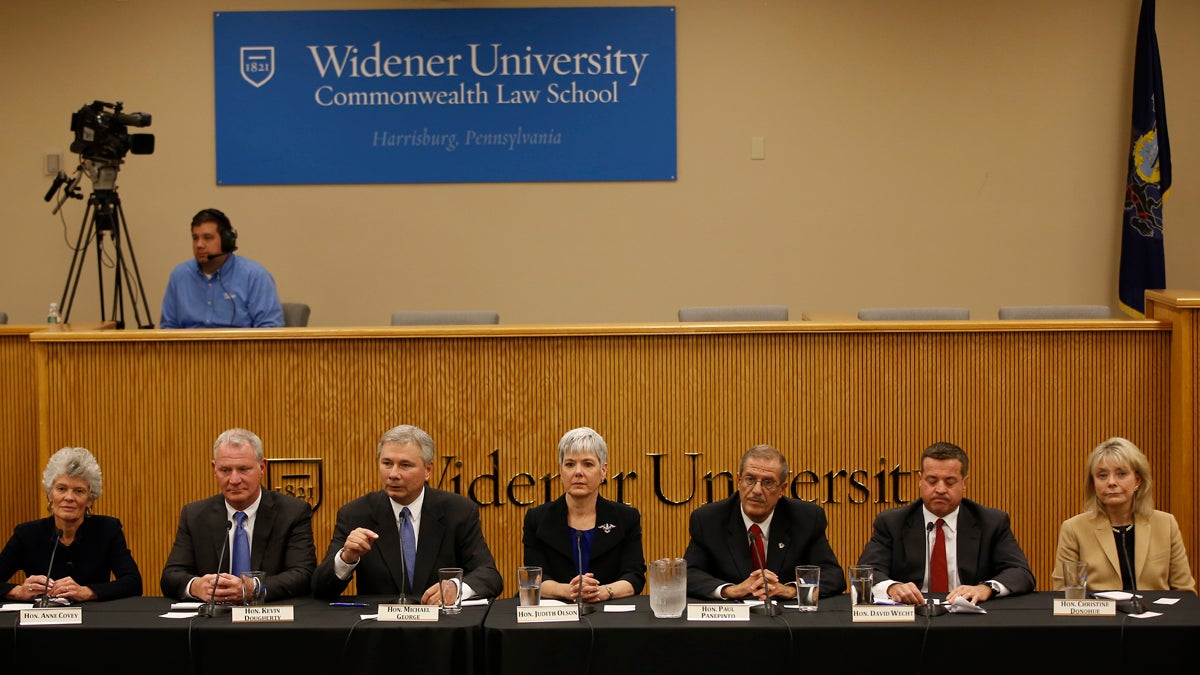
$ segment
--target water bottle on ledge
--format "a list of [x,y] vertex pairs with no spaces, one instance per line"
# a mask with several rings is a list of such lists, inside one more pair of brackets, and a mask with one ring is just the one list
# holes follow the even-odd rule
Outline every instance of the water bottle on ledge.
[[49,324],[61,324],[61,317],[58,310],[58,302],[51,302],[49,308],[46,321]]

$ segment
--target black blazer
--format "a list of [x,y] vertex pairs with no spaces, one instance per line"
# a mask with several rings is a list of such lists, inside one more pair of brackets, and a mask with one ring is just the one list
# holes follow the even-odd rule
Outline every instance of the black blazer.
[[[596,525],[587,572],[591,572],[603,585],[620,580],[628,581],[633,587],[635,595],[641,593],[645,582],[645,571],[640,514],[636,508],[598,496],[596,504]],[[540,566],[543,571],[543,579],[565,583],[577,576],[578,570],[574,558],[576,543],[570,533],[565,495],[555,500],[531,509],[525,514],[523,531],[524,561],[525,566]]]
[[[262,489],[262,497],[256,514],[251,545],[251,569],[265,571],[268,602],[309,595],[311,578],[316,562],[311,521],[313,512],[307,502],[272,490]],[[227,572],[231,561],[226,524],[229,520],[223,495],[219,494],[187,504],[182,509],[173,546],[161,575],[160,586],[164,596],[172,598],[186,598],[185,588],[192,578],[217,572],[217,566],[224,550],[222,568]]]
[[[1000,581],[1013,595],[1034,591],[1035,579],[1027,560],[1011,529],[1009,516],[1003,511],[986,507],[964,498],[960,504],[957,520],[956,550],[959,578],[964,585],[977,585],[989,580]],[[919,586],[923,584],[927,545],[925,525],[921,500],[886,510],[876,516],[871,537],[861,554],[857,564],[873,566],[875,583],[890,579],[899,582],[911,582]]]
[[[91,588],[97,595],[97,600],[108,600],[142,595],[143,591],[141,575],[128,547],[120,520],[114,517],[89,514],[81,523],[70,546],[59,544],[54,556],[54,566],[49,575],[51,579],[71,577],[81,585]],[[55,524],[53,516],[17,525],[0,555],[0,579],[7,580],[19,569],[27,576],[46,574],[55,544]],[[0,582],[0,597],[5,596],[16,584]]]
[[[719,585],[740,583],[750,576],[753,566],[747,532],[741,512],[740,497],[736,493],[726,499],[701,506],[691,513],[689,528],[691,538],[684,556],[688,566],[688,595],[701,598],[710,598]],[[796,565],[817,565],[821,567],[820,595],[824,597],[842,593],[846,586],[844,573],[826,537],[827,519],[822,507],[802,500],[784,497],[777,502],[771,524],[767,550],[766,567],[777,574],[781,581],[794,583]]]
[[[380,489],[343,505],[338,511],[334,533],[324,558],[312,578],[312,592],[317,598],[332,599],[341,594],[354,577],[358,594],[399,594],[401,587],[401,543],[396,519],[387,494]],[[478,508],[473,502],[457,494],[425,486],[414,574],[415,592],[419,594],[438,582],[438,569],[444,567],[461,567],[464,571],[463,581],[480,597],[495,597],[501,592],[503,583],[482,532]],[[380,535],[369,552],[360,558],[353,575],[345,581],[338,579],[334,570],[334,558],[343,547],[346,538],[357,526],[369,529]]]

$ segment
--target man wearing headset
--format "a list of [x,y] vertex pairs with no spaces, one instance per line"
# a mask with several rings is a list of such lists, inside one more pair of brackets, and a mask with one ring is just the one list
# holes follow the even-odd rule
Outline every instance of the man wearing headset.
[[220,211],[212,208],[199,211],[191,221],[192,245],[195,261],[186,261],[175,267],[170,276],[163,299],[161,317],[161,328],[213,328],[280,327],[284,325],[282,308],[273,277],[261,264],[235,254],[237,235],[228,218]]

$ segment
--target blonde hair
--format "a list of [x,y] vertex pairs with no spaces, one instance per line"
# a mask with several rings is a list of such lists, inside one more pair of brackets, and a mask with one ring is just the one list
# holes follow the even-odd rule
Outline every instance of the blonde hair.
[[1130,470],[1141,479],[1141,484],[1135,490],[1132,506],[1132,513],[1134,517],[1154,512],[1153,485],[1149,462],[1145,455],[1130,441],[1121,437],[1112,437],[1099,444],[1091,453],[1088,459],[1085,480],[1085,508],[1099,515],[1103,515],[1107,513],[1095,490],[1094,473],[1099,463],[1105,462],[1114,467]]

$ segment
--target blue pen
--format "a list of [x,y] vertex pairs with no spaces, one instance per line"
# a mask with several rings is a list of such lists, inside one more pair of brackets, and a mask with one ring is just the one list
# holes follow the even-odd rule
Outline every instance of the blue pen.
[[328,606],[335,607],[368,607],[367,603],[351,602],[331,602]]

